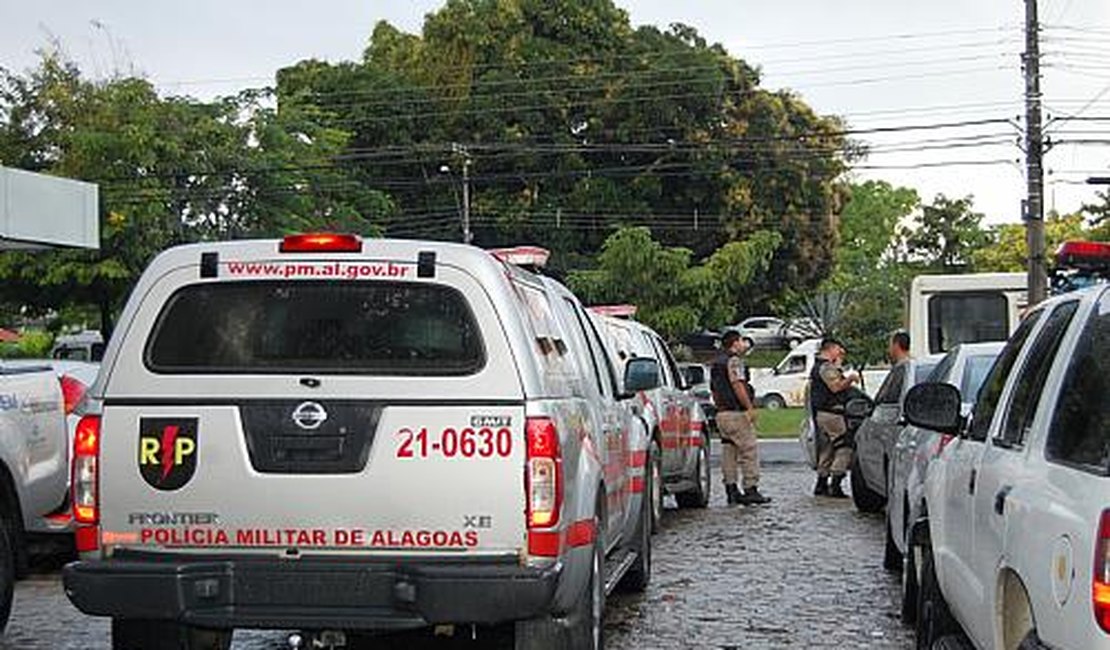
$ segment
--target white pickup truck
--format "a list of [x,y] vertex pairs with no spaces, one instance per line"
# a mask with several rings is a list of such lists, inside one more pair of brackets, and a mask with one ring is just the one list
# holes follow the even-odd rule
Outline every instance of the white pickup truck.
[[68,451],[63,390],[54,370],[49,365],[11,367],[0,360],[0,632],[6,624],[10,614],[14,579],[26,566],[29,545],[46,534],[64,540],[69,529],[68,504]]

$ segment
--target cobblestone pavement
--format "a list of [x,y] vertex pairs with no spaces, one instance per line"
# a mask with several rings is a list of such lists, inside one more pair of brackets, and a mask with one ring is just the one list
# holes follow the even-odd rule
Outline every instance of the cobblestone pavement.
[[[718,482],[710,509],[699,511],[668,510],[663,529],[655,539],[654,576],[646,595],[618,595],[609,601],[607,619],[608,649],[617,650],[668,648],[912,648],[912,635],[899,624],[894,603],[898,588],[897,580],[882,571],[882,518],[857,514],[849,501],[816,500],[809,495],[812,474],[801,464],[777,464],[764,467],[763,491],[775,499],[771,505],[757,508],[725,507]],[[6,634],[0,640],[0,649],[49,648],[82,650],[109,647],[108,621],[83,616],[72,607],[62,593],[58,574],[33,576],[17,585],[14,612]],[[286,648],[285,634],[277,632],[239,632],[235,636],[234,650],[274,650]],[[410,639],[399,647],[414,647]]]

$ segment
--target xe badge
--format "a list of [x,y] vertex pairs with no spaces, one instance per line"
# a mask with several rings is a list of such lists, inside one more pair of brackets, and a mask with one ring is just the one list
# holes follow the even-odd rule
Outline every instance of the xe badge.
[[141,475],[148,484],[159,490],[170,491],[179,489],[188,483],[195,473],[198,449],[198,418],[141,418],[138,451],[138,462]]

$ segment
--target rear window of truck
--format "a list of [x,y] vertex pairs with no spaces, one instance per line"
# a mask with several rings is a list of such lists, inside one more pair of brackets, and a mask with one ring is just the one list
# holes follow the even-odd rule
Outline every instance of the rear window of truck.
[[178,290],[164,306],[147,341],[144,360],[151,371],[164,374],[321,373],[452,376],[477,373],[486,363],[480,331],[465,298],[456,289],[439,285],[400,282],[342,283],[291,281],[193,284]]

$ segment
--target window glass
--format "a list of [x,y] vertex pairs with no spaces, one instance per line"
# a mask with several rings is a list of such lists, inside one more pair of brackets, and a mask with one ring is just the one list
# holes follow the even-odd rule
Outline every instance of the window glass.
[[211,283],[187,286],[173,295],[164,307],[148,339],[146,362],[151,371],[163,373],[241,373],[336,372],[394,375],[416,374],[439,375],[462,375],[477,372],[486,362],[480,330],[464,297],[456,289],[440,285],[390,282],[373,283],[261,282]]
[[663,359],[660,351],[650,335],[646,332],[641,332],[643,339],[646,343],[650,351],[649,355],[658,361],[661,382],[663,386],[676,386],[676,383],[671,375],[671,370]]
[[948,293],[931,296],[928,301],[928,347],[930,353],[943,353],[962,343],[1006,340],[1009,327],[1009,304],[1005,295],[998,293]]
[[906,364],[900,364],[891,369],[876,395],[876,404],[898,404],[902,393],[903,385],[905,380],[907,368]]
[[797,355],[786,357],[786,359],[779,365],[779,374],[791,374],[804,373],[806,369],[807,361],[805,356]]
[[921,383],[927,379],[933,372],[937,366],[937,364],[932,362],[918,362],[915,367],[914,374],[914,385]]
[[1013,366],[1022,347],[1042,313],[1039,309],[1026,318],[1003,349],[984,382],[978,394],[972,417],[972,421],[969,434],[972,439],[985,440],[1009,373]]
[[584,367],[592,370],[592,382],[598,394],[605,394],[602,381],[601,368],[597,357],[597,353],[589,343],[589,337],[583,317],[572,300],[564,297],[564,303],[567,310],[573,314],[574,323],[571,327],[573,344]]
[[1046,319],[1045,324],[1032,345],[1015,384],[1001,432],[1001,439],[1008,444],[1021,444],[1032,423],[1045,382],[1059,346],[1078,307],[1078,301],[1070,301],[1057,306]]
[[992,355],[980,355],[967,357],[960,384],[961,394],[965,403],[974,401],[983,384],[986,377],[996,357]]
[[959,350],[952,350],[945,356],[929,375],[925,381],[932,383],[940,383],[945,382],[953,367],[959,355]]
[[596,348],[596,354],[601,363],[601,373],[603,377],[607,377],[611,395],[615,396],[620,393],[617,370],[612,357],[613,349],[608,340],[604,338],[594,316],[586,312],[582,312],[591,335],[591,342]]
[[547,294],[543,289],[512,277],[512,285],[526,322],[536,343],[535,349],[545,376],[573,383],[578,377],[577,365],[562,339],[562,331],[554,318]]
[[678,366],[665,343],[657,337],[653,337],[653,339],[661,359],[661,363],[666,366],[669,373],[675,380],[675,387],[677,388],[681,382],[680,380],[681,376],[679,371]]
[[1053,417],[1046,448],[1046,455],[1049,460],[1074,466],[1084,470],[1104,475],[1110,474],[1110,293],[1106,293],[1102,298],[1095,312],[1087,323],[1068,366]]

